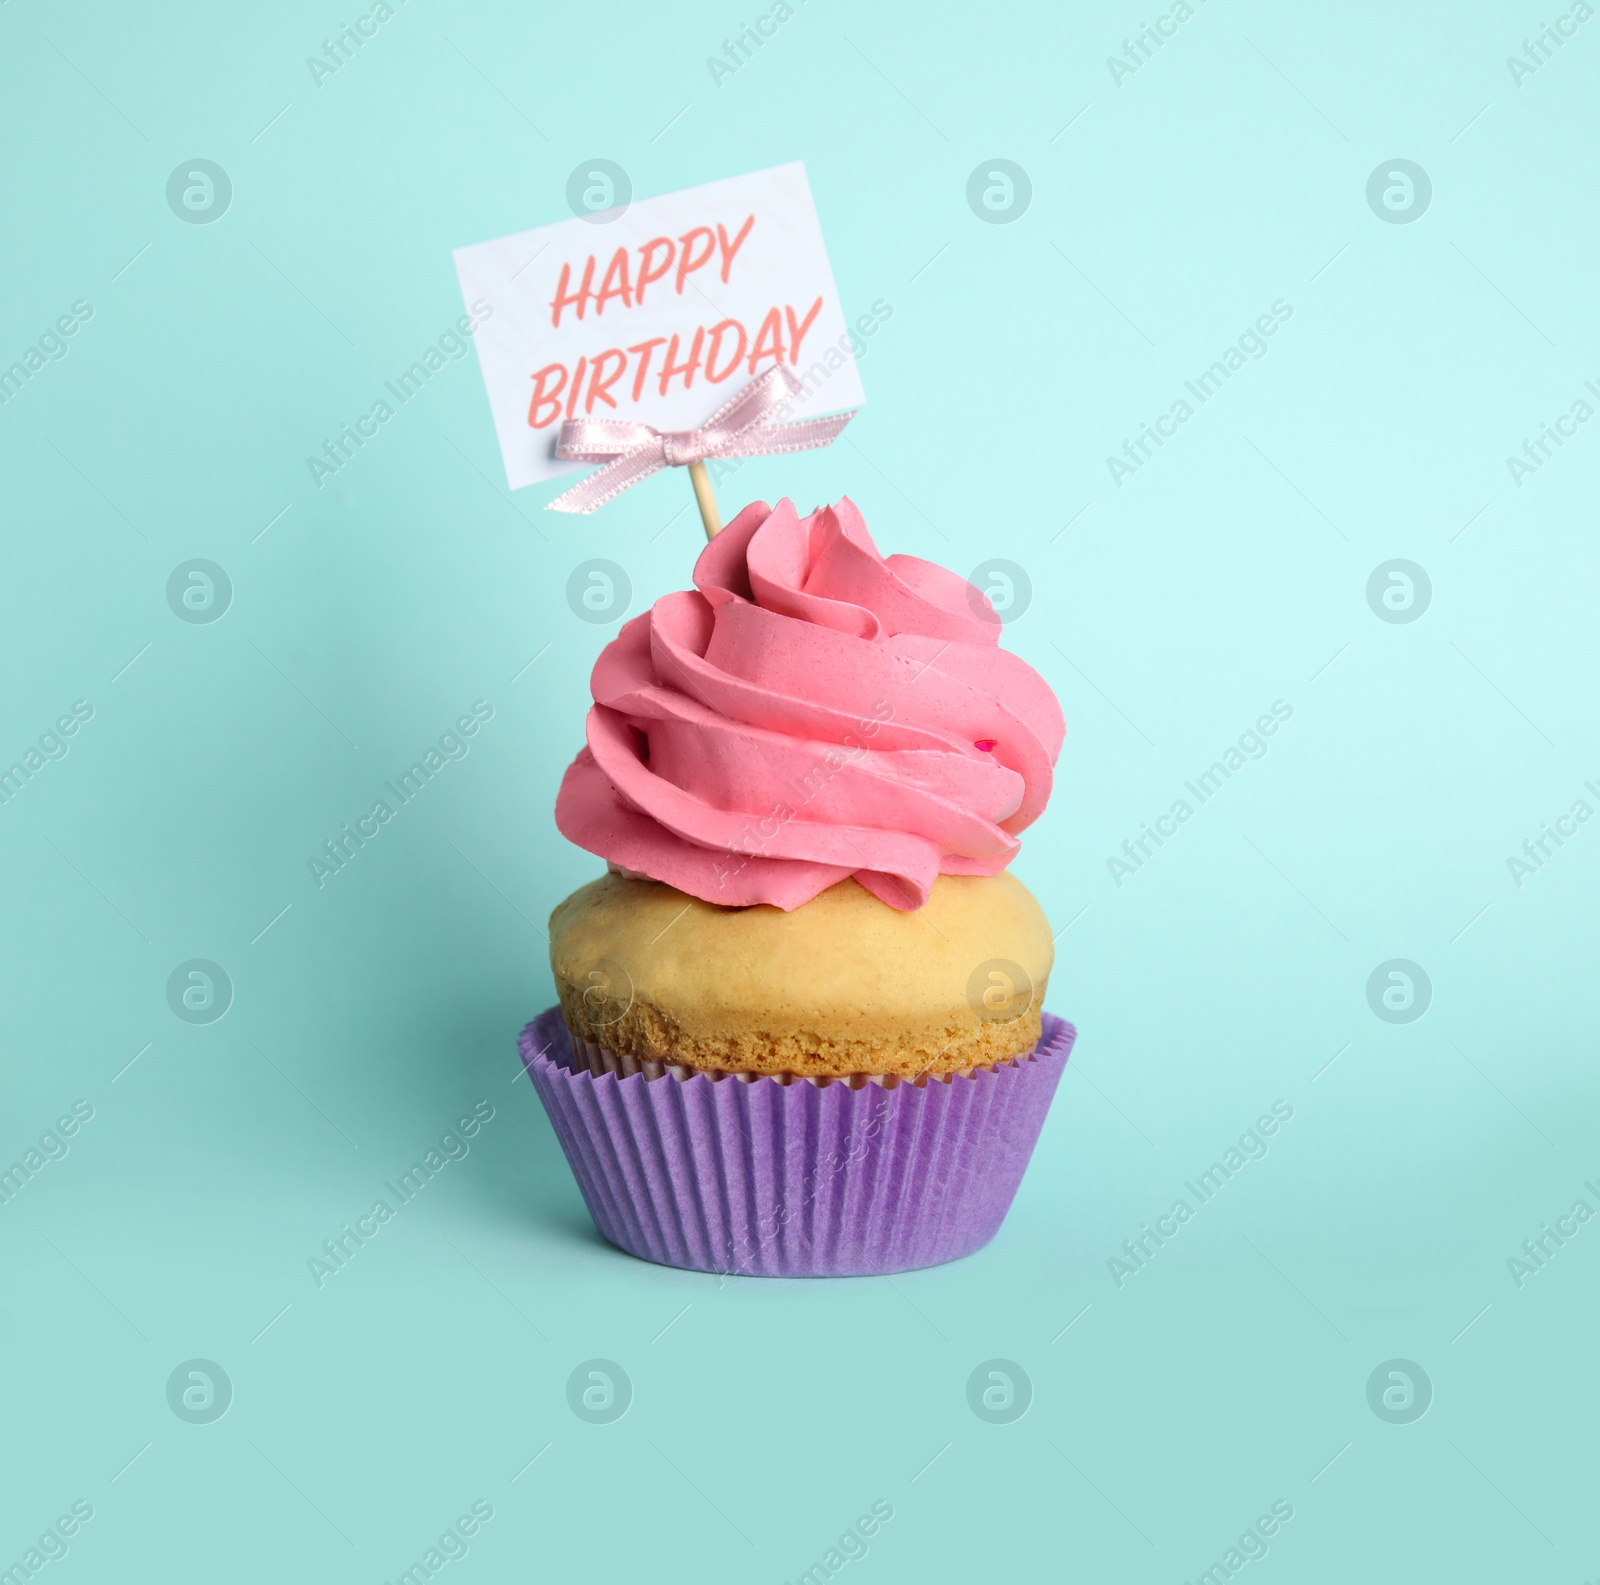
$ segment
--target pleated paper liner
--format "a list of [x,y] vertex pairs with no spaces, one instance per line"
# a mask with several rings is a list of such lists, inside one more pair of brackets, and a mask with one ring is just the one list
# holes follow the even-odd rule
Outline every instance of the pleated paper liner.
[[522,1030],[518,1047],[600,1233],[625,1252],[662,1264],[716,1274],[782,1276],[879,1275],[939,1264],[972,1253],[994,1237],[1014,1197],[1076,1037],[1073,1025],[1044,1013],[1042,1039],[1028,1056],[963,1076],[923,1082],[783,1082],[770,1076],[741,1084],[699,1073],[682,1078],[659,1063],[624,1073],[618,1054],[575,1050],[558,1008],[551,1008]]

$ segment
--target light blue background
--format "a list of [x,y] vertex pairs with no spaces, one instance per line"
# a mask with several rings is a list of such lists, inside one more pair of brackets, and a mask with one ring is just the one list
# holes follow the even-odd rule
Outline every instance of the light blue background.
[[[1130,7],[806,5],[719,88],[706,61],[751,13],[697,3],[591,9],[412,0],[320,88],[304,63],[343,17],[313,4],[120,8],[15,0],[0,9],[0,364],[85,298],[94,317],[1,409],[0,760],[10,763],[79,698],[95,716],[0,813],[5,1163],[80,1098],[95,1110],[70,1147],[0,1210],[0,1569],[78,1497],[96,1511],[47,1580],[390,1580],[477,1498],[496,1512],[446,1578],[786,1581],[878,1498],[896,1511],[849,1579],[1192,1579],[1277,1498],[1296,1511],[1249,1578],[1579,1580],[1600,1571],[1592,1454],[1599,1227],[1582,1231],[1518,1289],[1505,1262],[1599,1177],[1592,985],[1600,825],[1588,824],[1519,889],[1505,862],[1595,778],[1596,424],[1517,487],[1504,460],[1600,377],[1592,260],[1597,19],[1518,88],[1506,63],[1539,14],[1510,4],[1293,8],[1212,0],[1118,87],[1105,61],[1148,15]],[[599,1242],[512,1049],[517,1027],[552,1000],[541,923],[597,863],[556,836],[550,813],[608,628],[578,622],[563,593],[576,563],[604,556],[629,570],[637,608],[685,582],[701,536],[681,476],[659,477],[589,520],[543,513],[555,485],[507,497],[475,361],[452,363],[327,488],[304,461],[461,314],[450,249],[564,217],[568,173],[597,155],[621,163],[641,196],[803,158],[848,311],[893,304],[861,368],[869,406],[829,452],[749,463],[723,498],[856,499],[882,546],[969,569],[1000,555],[1028,569],[1034,601],[1005,637],[1057,687],[1070,725],[1055,799],[1016,865],[1063,932],[1049,1000],[1082,1037],[1015,1209],[993,1246],[961,1264],[884,1281],[725,1281],[641,1265]],[[470,751],[320,891],[306,861],[478,698],[495,709]],[[319,1291],[305,1261],[480,1097],[496,1109],[470,1150]],[[1121,1289],[1106,1261],[1278,1098],[1295,1110],[1270,1147]],[[1271,343],[1136,476],[1115,485],[1104,461],[1279,298],[1294,310]],[[1273,743],[1120,889],[1106,862],[1278,698],[1295,712]],[[595,1355],[623,1364],[636,1396],[621,1422],[593,1427],[567,1409],[567,1374]],[[190,957],[221,962],[236,987],[226,1018],[194,1027],[168,1010],[167,975]],[[167,1376],[194,1356],[221,1363],[236,1394],[223,1420],[194,1427],[167,1409]],[[169,173],[198,156],[222,165],[235,193],[216,224],[182,225],[164,199]],[[969,173],[998,156],[1030,173],[1032,206],[1011,225],[980,224],[964,200]],[[1381,623],[1364,594],[1374,567],[1401,556],[1427,568],[1433,603],[1414,624]],[[1435,1399],[1416,1424],[1388,1425],[1367,1407],[1368,1375],[1396,1356],[1425,1368]],[[1414,224],[1383,224],[1365,201],[1369,173],[1398,156],[1425,168],[1435,195]],[[968,1411],[968,1373],[999,1356],[1032,1378],[1029,1414],[999,1427]],[[165,582],[197,556],[225,567],[235,594],[214,625],[177,621]],[[1373,1016],[1366,979],[1391,957],[1425,967],[1433,1005],[1408,1026]]]

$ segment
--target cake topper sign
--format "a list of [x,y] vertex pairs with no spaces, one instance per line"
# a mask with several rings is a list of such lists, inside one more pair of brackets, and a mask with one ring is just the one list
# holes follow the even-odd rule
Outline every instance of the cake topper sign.
[[634,203],[457,250],[454,259],[463,296],[493,305],[475,340],[510,487],[544,482],[590,462],[613,459],[599,475],[551,503],[564,510],[588,511],[663,465],[689,465],[710,533],[714,508],[702,459],[826,445],[847,419],[822,423],[820,416],[859,406],[864,399],[854,358],[824,358],[825,351],[846,345],[849,335],[803,166],[795,163]]

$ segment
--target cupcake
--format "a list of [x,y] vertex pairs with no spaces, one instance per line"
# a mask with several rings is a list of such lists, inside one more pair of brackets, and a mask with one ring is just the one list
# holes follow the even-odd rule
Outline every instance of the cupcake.
[[967,1254],[992,1238],[1014,1196],[1075,1035],[1041,1006],[1054,960],[1049,925],[1031,893],[1005,869],[1046,802],[1065,727],[1052,691],[1028,665],[998,647],[999,621],[986,598],[962,578],[914,557],[881,555],[847,499],[802,519],[789,502],[751,505],[710,542],[694,569],[695,590],[668,595],[624,627],[595,664],[586,743],[563,779],[555,814],[562,834],[607,862],[608,871],[561,903],[551,917],[551,964],[561,1002],[524,1030],[520,1049],[600,1232],[630,1254],[692,1270],[766,1275],[873,1274],[933,1264]]

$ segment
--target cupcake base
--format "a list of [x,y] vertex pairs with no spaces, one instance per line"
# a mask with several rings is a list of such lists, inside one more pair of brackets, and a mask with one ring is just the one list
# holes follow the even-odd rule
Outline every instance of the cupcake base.
[[521,1031],[519,1050],[600,1233],[629,1254],[661,1264],[715,1274],[789,1277],[887,1274],[939,1264],[971,1253],[993,1238],[1012,1202],[1076,1037],[1072,1025],[1045,1013],[1042,1039],[1030,1054],[1011,1063],[926,1083],[782,1083],[768,1076],[749,1082],[591,1070],[595,1057],[575,1050],[558,1008],[551,1008]]

